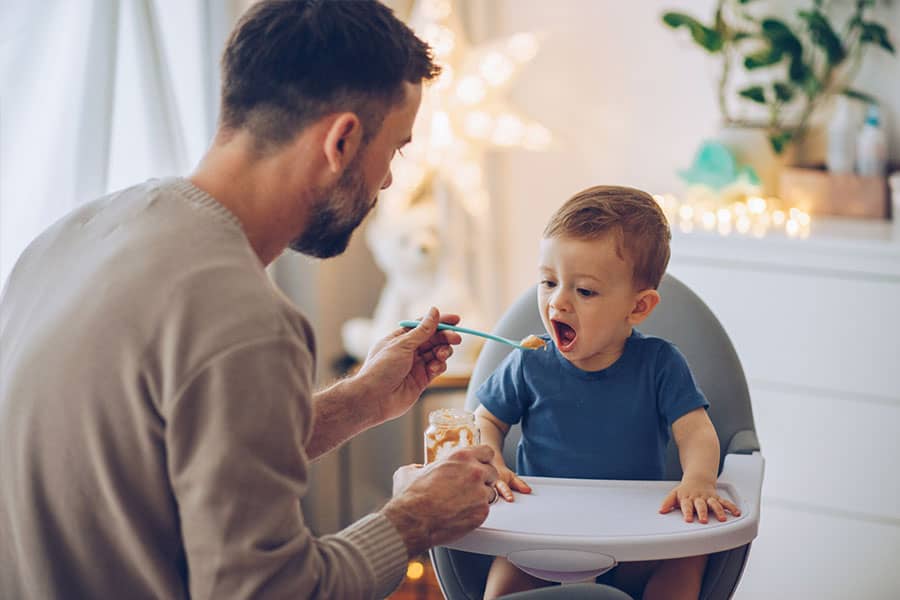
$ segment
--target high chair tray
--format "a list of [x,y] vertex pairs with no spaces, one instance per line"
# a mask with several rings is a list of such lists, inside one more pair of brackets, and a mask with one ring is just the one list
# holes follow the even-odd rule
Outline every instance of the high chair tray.
[[516,494],[513,504],[501,500],[492,506],[488,517],[481,527],[447,546],[454,549],[507,557],[516,565],[536,576],[555,581],[579,580],[604,572],[619,562],[661,559],[712,553],[742,546],[754,539],[758,528],[760,495],[763,473],[763,457],[757,452],[750,455],[727,454],[717,485],[719,494],[735,503],[742,510],[739,518],[726,513],[727,520],[721,523],[711,514],[707,524],[685,522],[679,510],[659,515],[659,508],[665,496],[676,484],[671,481],[629,481],[523,477],[533,489],[531,494]]

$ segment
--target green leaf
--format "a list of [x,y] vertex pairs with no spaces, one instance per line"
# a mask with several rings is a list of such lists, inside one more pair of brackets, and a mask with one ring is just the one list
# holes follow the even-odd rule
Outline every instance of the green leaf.
[[850,98],[861,101],[867,104],[879,104],[876,98],[870,95],[860,91],[849,88],[844,88],[840,93]]
[[721,50],[723,45],[723,37],[719,32],[702,24],[692,17],[683,13],[671,12],[663,14],[663,20],[665,24],[674,29],[681,27],[685,27],[689,29],[692,37],[696,43],[711,53],[717,52]]
[[765,18],[761,24],[761,32],[769,41],[771,47],[785,53],[795,56],[800,56],[802,53],[802,45],[799,39],[785,23],[779,20],[770,18]]
[[751,70],[776,64],[781,61],[783,54],[781,51],[773,48],[768,48],[746,56],[744,60],[744,65],[746,69]]
[[809,29],[810,37],[813,43],[822,48],[825,52],[828,63],[833,66],[838,64],[844,60],[846,56],[846,51],[839,37],[835,32],[826,16],[818,10],[812,11],[799,11],[798,14],[801,19],[805,20]]
[[765,104],[766,102],[764,90],[762,86],[756,85],[755,86],[751,86],[739,91],[740,96],[761,104]]
[[774,152],[780,156],[792,139],[792,132],[780,132],[778,133],[769,134],[769,141]]
[[889,38],[887,31],[882,25],[872,22],[861,22],[860,26],[862,29],[860,41],[864,43],[869,43],[878,45],[892,54],[896,51]]
[[790,80],[796,84],[804,84],[812,75],[812,69],[803,61],[801,56],[794,55],[796,56],[792,56],[791,63],[788,72]]
[[791,84],[783,82],[777,82],[773,84],[773,90],[778,101],[785,103],[790,101],[794,96],[794,89]]

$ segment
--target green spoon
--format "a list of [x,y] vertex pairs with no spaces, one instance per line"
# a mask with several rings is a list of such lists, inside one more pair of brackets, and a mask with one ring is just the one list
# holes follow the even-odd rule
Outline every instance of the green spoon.
[[[449,330],[461,333],[470,334],[492,340],[509,345],[522,350],[533,350],[545,347],[544,342],[535,336],[529,335],[520,342],[469,328],[442,323],[438,323],[438,330]],[[414,328],[419,325],[419,321],[409,320],[404,320],[399,323],[399,327]],[[527,341],[528,345],[525,345]]]

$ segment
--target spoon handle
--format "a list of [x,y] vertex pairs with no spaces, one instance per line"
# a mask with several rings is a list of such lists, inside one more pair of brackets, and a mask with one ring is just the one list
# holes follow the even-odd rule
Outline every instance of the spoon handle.
[[[521,344],[512,340],[505,338],[481,331],[459,326],[451,325],[443,323],[438,323],[438,330],[449,330],[461,333],[470,334],[513,346],[521,349],[525,349]],[[417,327],[420,321],[408,320],[399,322],[399,326],[411,328]]]

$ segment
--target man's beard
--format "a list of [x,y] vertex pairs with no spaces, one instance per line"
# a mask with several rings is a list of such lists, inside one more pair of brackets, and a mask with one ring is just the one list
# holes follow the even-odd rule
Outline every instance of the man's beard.
[[365,183],[358,162],[354,161],[345,171],[333,188],[319,193],[310,211],[310,218],[304,231],[290,243],[290,248],[295,251],[318,258],[329,258],[340,254],[346,250],[353,233],[374,206],[366,194]]

